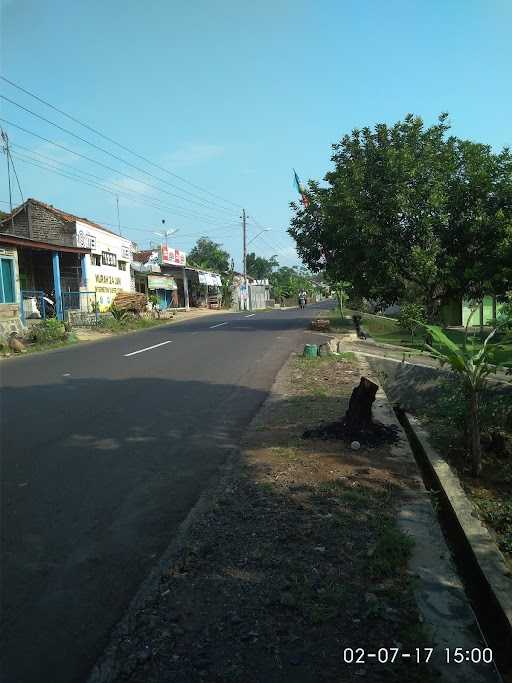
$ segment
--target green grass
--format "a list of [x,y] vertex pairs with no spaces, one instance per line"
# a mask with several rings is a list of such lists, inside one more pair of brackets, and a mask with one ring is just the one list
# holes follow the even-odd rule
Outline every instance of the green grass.
[[[395,320],[391,318],[381,318],[362,313],[362,326],[374,340],[382,343],[395,345],[417,350],[423,350],[425,334],[419,330],[413,341],[408,333],[400,328]],[[345,330],[354,327],[351,318],[354,312],[347,308],[346,313],[348,319],[341,319],[339,312],[331,313],[331,323],[333,330]],[[512,338],[503,343],[503,349],[496,351],[496,362],[512,368]],[[446,335],[460,347],[462,346],[465,333],[461,330],[449,330],[445,330]],[[481,348],[482,343],[478,332],[468,335],[468,339],[474,346],[475,351]]]
[[129,331],[144,329],[160,325],[172,323],[172,319],[149,319],[143,318],[137,319],[129,318],[122,320],[117,320],[108,317],[102,319],[97,326],[97,331],[102,332],[121,333]]
[[411,555],[414,544],[413,538],[405,534],[395,526],[387,524],[384,528],[378,540],[373,554],[370,561],[370,573],[372,577],[380,579],[395,576],[399,571],[405,567]]

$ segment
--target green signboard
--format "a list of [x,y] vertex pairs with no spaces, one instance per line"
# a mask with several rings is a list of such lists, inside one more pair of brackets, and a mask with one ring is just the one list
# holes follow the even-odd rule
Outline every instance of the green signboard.
[[148,275],[148,290],[177,290],[177,285],[173,277],[158,276]]

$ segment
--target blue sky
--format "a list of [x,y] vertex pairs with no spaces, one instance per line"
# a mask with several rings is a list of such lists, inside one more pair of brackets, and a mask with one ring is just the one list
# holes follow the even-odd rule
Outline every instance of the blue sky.
[[[303,180],[323,177],[330,164],[330,146],[353,128],[384,121],[391,124],[411,111],[431,123],[441,111],[449,111],[454,134],[491,144],[497,149],[512,144],[512,40],[512,4],[507,0],[382,0],[292,1],[200,0],[193,2],[122,0],[71,2],[67,0],[1,0],[1,63],[3,75],[170,171],[234,204],[223,202],[148,165],[2,82],[2,94],[174,185],[146,176],[8,103],[2,101],[2,117],[74,151],[84,154],[114,169],[109,171],[6,124],[24,197],[37,197],[63,209],[113,225],[117,223],[115,195],[26,163],[28,157],[61,172],[95,174],[94,183],[118,185],[122,233],[146,246],[165,218],[167,229],[180,228],[171,245],[188,251],[201,234],[223,243],[240,267],[241,245],[240,208],[248,209],[250,240],[264,227],[271,228],[248,247],[265,256],[277,253],[282,264],[298,263],[287,229],[290,217],[289,202],[295,199],[291,170],[294,166]],[[5,156],[0,161],[0,201],[8,200]],[[20,199],[14,187],[15,204]]]

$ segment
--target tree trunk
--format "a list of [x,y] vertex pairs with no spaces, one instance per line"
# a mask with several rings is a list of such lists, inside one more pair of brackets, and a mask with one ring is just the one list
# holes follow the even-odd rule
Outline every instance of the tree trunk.
[[349,402],[349,406],[345,416],[345,423],[350,430],[356,432],[372,427],[372,407],[379,386],[363,376],[359,384],[353,391]]
[[471,446],[472,466],[472,474],[476,477],[480,475],[482,467],[481,458],[481,447],[479,421],[478,408],[478,399],[477,394],[473,392],[469,397],[470,427]]

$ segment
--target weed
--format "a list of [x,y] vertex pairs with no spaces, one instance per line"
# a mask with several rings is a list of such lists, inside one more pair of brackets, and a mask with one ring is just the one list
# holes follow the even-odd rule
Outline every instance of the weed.
[[386,523],[377,541],[374,552],[371,558],[369,567],[370,573],[373,578],[383,578],[395,576],[406,564],[411,555],[414,544],[413,538],[407,535],[394,526]]

